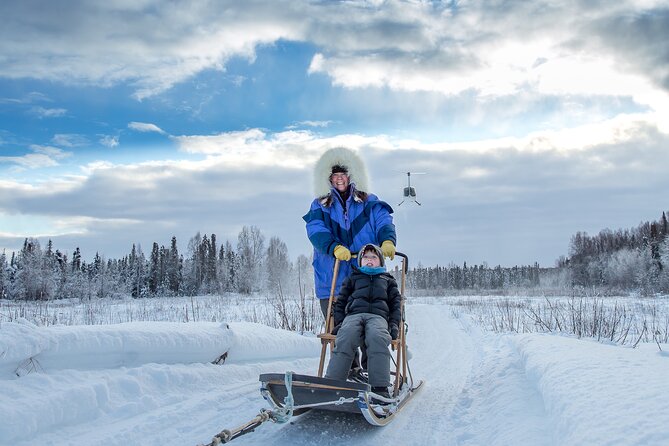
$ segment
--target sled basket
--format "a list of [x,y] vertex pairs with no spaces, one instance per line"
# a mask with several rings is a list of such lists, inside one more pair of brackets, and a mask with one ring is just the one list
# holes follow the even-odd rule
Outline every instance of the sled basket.
[[[343,412],[360,413],[357,402],[360,395],[371,391],[371,386],[367,384],[336,380],[312,376],[294,374],[292,378],[292,394],[294,407],[298,410],[302,408],[313,408]],[[275,407],[283,408],[288,392],[285,381],[285,374],[277,373],[261,374],[259,379],[262,383],[261,392],[265,398]]]

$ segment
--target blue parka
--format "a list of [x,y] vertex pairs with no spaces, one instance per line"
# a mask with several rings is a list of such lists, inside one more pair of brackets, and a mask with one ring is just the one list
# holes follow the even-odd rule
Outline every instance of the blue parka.
[[[329,299],[335,261],[334,250],[337,245],[342,245],[355,254],[367,243],[381,245],[383,241],[389,240],[396,244],[396,233],[392,218],[392,208],[373,194],[367,194],[365,201],[361,200],[355,189],[355,184],[351,183],[347,201],[343,203],[338,191],[333,186],[329,195],[315,199],[312,203],[309,211],[304,217],[308,237],[314,248],[313,266],[315,273],[316,296],[320,299]],[[350,275],[351,267],[350,262],[340,262],[335,293],[337,295],[344,279]]]

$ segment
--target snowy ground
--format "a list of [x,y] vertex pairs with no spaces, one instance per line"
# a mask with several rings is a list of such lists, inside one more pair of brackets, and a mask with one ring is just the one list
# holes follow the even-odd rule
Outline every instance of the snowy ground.
[[[424,388],[392,424],[382,428],[369,426],[360,415],[310,412],[285,425],[265,424],[255,432],[235,440],[238,445],[343,445],[398,444],[407,445],[666,445],[669,441],[669,345],[641,344],[636,349],[569,337],[543,334],[501,335],[483,332],[465,316],[455,317],[451,307],[435,303],[407,305],[412,374],[426,381]],[[0,323],[0,445],[192,445],[209,442],[213,434],[252,419],[265,404],[259,393],[258,374],[290,370],[313,375],[317,368],[319,345],[318,339],[247,322],[215,323],[138,322],[97,326],[60,326],[38,327],[26,322]],[[224,352],[229,352],[223,365],[210,364]]]

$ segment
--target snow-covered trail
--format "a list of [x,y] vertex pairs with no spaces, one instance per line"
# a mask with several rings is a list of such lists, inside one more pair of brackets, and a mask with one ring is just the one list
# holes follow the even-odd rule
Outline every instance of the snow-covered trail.
[[295,419],[291,424],[276,426],[265,426],[257,431],[234,441],[249,445],[341,445],[342,441],[354,445],[385,444],[398,443],[405,445],[448,444],[530,445],[547,444],[548,424],[540,397],[527,380],[519,364],[520,358],[510,345],[504,341],[489,343],[501,338],[486,335],[474,327],[453,318],[448,306],[415,305],[408,307],[409,333],[408,337],[411,354],[411,368],[414,378],[425,380],[424,387],[390,425],[381,428],[371,426],[360,416],[350,414],[313,411]]
[[[29,406],[18,409],[17,420],[31,420],[30,437],[13,439],[12,444],[26,446],[30,444],[124,446],[141,443],[171,446],[204,443],[222,429],[235,427],[253,418],[262,407],[269,407],[260,395],[258,377],[262,373],[292,370],[298,373],[315,374],[319,357],[272,359],[245,358],[245,350],[232,350],[225,365],[199,364],[149,364],[117,369],[52,371],[46,375],[34,374],[14,382],[13,390],[17,399],[41,386],[51,390],[40,400],[25,398],[32,404],[53,405],[53,411],[35,411],[35,418],[26,414],[35,409]],[[391,425],[381,428],[370,426],[361,415],[315,411],[303,415],[284,425],[267,423],[255,432],[234,440],[239,445],[284,445],[341,444],[342,440],[355,444],[376,444],[402,438],[402,444],[456,444],[470,438],[475,445],[487,418],[478,414],[486,412],[494,413],[494,399],[467,406],[467,402],[477,398],[476,392],[489,393],[493,378],[479,369],[488,357],[483,333],[451,316],[449,307],[438,305],[408,305],[410,364],[414,378],[425,380],[424,387]],[[259,333],[250,330],[247,334],[237,326],[238,345],[249,345]],[[70,413],[61,413],[66,399],[76,401]],[[53,414],[52,419],[43,419],[44,412]],[[501,358],[500,368],[505,366],[506,357]],[[63,386],[54,386],[52,382],[62,382]]]
[[[641,345],[634,349],[563,336],[534,334],[504,335],[483,332],[466,317],[454,317],[450,305],[415,304],[407,306],[409,329],[408,340],[413,378],[426,380],[422,389],[388,427],[372,427],[359,415],[314,410],[281,425],[269,423],[233,442],[239,445],[366,445],[372,444],[492,446],[513,445],[664,445],[669,437],[669,415],[668,346]],[[318,365],[318,339],[250,323],[202,323],[178,324],[154,322],[93,327],[40,327],[6,323],[0,331],[0,446],[46,445],[127,446],[137,445],[184,446],[206,443],[222,429],[236,427],[255,417],[261,408],[269,406],[260,396],[258,376],[262,373],[291,371],[314,375]],[[44,370],[17,378],[11,371],[28,357]],[[224,351],[230,353],[224,365],[208,363]]]

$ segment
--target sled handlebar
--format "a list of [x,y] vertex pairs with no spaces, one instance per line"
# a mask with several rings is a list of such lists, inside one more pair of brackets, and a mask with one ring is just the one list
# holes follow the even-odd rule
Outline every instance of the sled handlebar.
[[401,252],[397,251],[394,256],[398,256],[403,258],[404,260],[403,264],[404,268],[404,273],[407,273],[408,271],[408,256],[405,254]]

